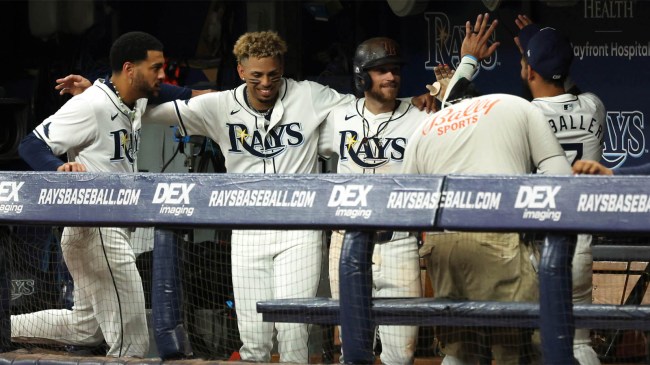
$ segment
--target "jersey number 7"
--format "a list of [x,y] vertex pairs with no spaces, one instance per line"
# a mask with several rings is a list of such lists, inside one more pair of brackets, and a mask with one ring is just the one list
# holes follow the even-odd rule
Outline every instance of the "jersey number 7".
[[583,154],[583,144],[581,143],[562,143],[561,146],[566,153],[568,159],[569,158],[575,153],[575,156],[569,161],[572,166],[576,161],[581,159]]

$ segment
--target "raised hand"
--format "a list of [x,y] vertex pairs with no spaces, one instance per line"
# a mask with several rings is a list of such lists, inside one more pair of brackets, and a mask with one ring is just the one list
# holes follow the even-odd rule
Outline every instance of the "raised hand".
[[57,79],[55,89],[60,91],[60,95],[69,94],[73,96],[80,94],[93,84],[87,79],[79,75],[71,74],[65,77]]
[[474,57],[479,61],[489,57],[493,54],[500,43],[499,42],[495,42],[489,45],[488,43],[489,39],[496,29],[499,21],[495,20],[488,26],[489,14],[479,14],[473,26],[470,21],[466,21],[466,33],[461,48],[461,56],[470,55]]
[[430,91],[430,95],[435,96],[438,100],[442,100],[445,94],[450,81],[455,71],[445,64],[446,65],[439,65],[434,67],[434,72],[436,80],[432,85],[426,85],[426,88]]

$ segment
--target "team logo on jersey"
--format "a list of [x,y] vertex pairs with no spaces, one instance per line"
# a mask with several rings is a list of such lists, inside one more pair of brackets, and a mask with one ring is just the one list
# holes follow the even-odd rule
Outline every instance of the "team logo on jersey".
[[551,220],[556,222],[560,220],[562,212],[556,209],[556,197],[562,186],[538,185],[535,186],[520,186],[518,191],[514,208],[519,209],[524,209],[522,218],[542,221]]
[[604,164],[610,168],[620,167],[624,164],[628,157],[639,158],[648,153],[646,149],[645,137],[643,132],[644,126],[644,114],[639,111],[608,111],[606,120],[607,132],[607,136],[605,139],[603,155]]
[[51,124],[51,122],[48,122],[43,124],[43,130],[44,134],[48,139],[49,137],[49,128]]
[[[463,23],[452,25],[448,17],[445,13],[435,12],[428,12],[423,15],[427,22],[428,32],[428,61],[425,62],[425,68],[431,70],[436,66],[440,64],[448,64],[453,66],[453,70],[457,68],[461,58],[459,54],[460,49],[465,36],[465,24]],[[481,61],[480,68],[491,70],[497,65],[498,51],[495,51],[492,56]],[[489,38],[492,43],[496,41],[496,32]]]
[[245,151],[256,157],[267,159],[274,158],[282,154],[290,147],[294,147],[302,145],[304,141],[304,137],[302,133],[302,126],[298,123],[292,123],[281,125],[269,130],[264,140],[260,130],[250,131],[246,125],[234,123],[227,123],[231,148],[227,152],[234,153],[243,153]]
[[131,132],[125,129],[120,129],[115,131],[110,132],[111,137],[113,138],[114,148],[113,156],[111,158],[111,162],[122,161],[125,157],[131,165],[133,164],[137,155],[137,151],[139,150],[140,136],[141,129]]
[[339,155],[341,161],[346,161],[351,160],[360,167],[369,169],[381,167],[391,161],[396,161],[401,162],[404,156],[404,152],[407,142],[407,138],[380,138],[376,137],[368,138],[361,138],[355,130],[339,131],[340,137]]

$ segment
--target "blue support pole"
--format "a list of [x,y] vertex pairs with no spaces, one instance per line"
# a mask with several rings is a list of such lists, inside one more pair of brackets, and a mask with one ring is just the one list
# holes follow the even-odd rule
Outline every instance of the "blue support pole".
[[152,284],[152,317],[155,340],[160,357],[164,360],[184,358],[192,356],[192,352],[187,332],[183,325],[181,308],[182,298],[182,291],[177,236],[174,231],[166,229],[155,229],[153,257]]
[[548,234],[544,242],[539,273],[540,295],[540,329],[543,363],[557,365],[576,364],[573,354],[574,323],[572,299],[572,259],[575,251],[576,241],[576,235]]
[[345,364],[374,364],[373,344],[375,323],[371,315],[372,295],[372,270],[373,234],[369,232],[353,232],[347,231],[344,238],[339,267],[340,315],[342,342],[342,351]]

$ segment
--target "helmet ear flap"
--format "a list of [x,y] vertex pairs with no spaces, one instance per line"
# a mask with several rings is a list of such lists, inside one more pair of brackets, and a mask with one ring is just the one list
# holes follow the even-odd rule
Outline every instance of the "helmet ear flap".
[[367,71],[362,71],[354,74],[354,82],[355,88],[358,94],[358,96],[362,96],[363,92],[370,90],[372,86],[372,81],[370,76]]
[[371,89],[372,85],[372,80],[368,72],[366,71],[365,70],[362,74],[363,84],[363,91],[367,91]]

